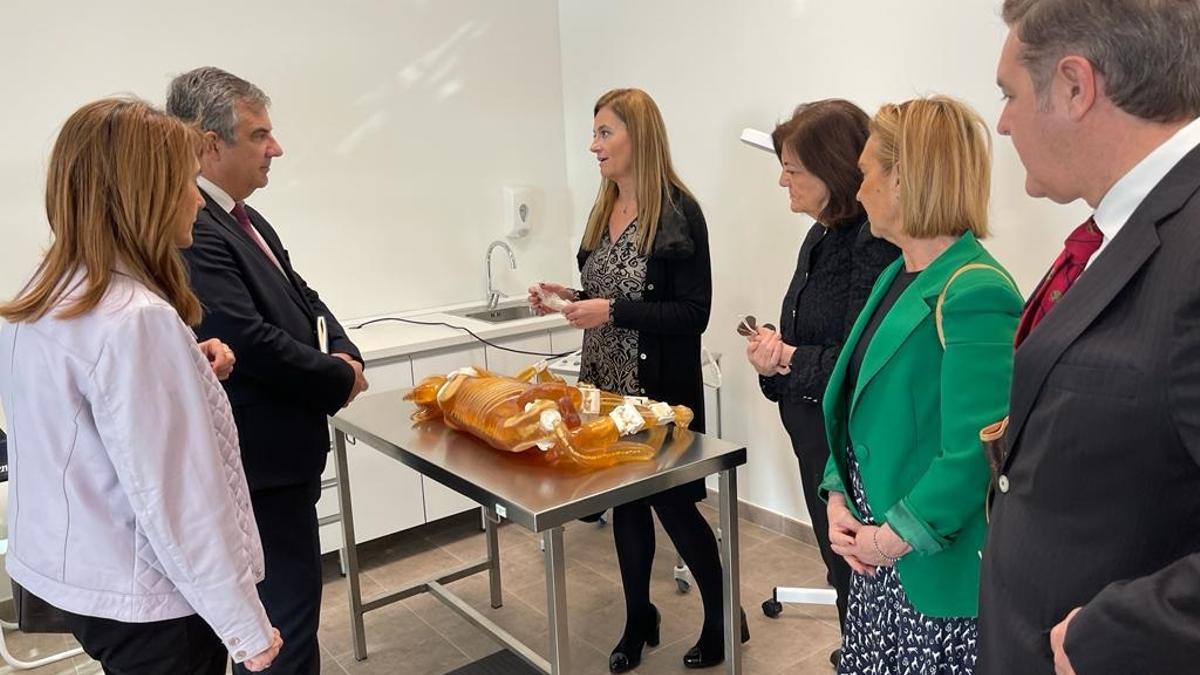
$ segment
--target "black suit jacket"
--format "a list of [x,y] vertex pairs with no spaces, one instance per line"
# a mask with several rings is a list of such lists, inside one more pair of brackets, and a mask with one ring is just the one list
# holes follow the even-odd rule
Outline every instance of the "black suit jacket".
[[326,318],[331,352],[344,352],[361,362],[361,355],[324,303],[292,268],[287,252],[275,231],[259,213],[247,206],[248,216],[286,272],[286,278],[228,212],[205,193],[206,203],[193,228],[193,245],[183,252],[193,287],[204,308],[204,317],[197,333],[202,340],[217,337],[234,349],[237,359],[233,373],[225,383],[239,434],[245,472],[251,490],[305,483],[317,479],[324,469],[329,443],[326,417],[337,412],[349,396],[354,380],[354,370],[342,360],[319,352],[316,328],[318,315]]
[[1006,455],[1000,468],[1007,490],[996,493],[982,571],[979,672],[989,675],[1053,673],[1048,631],[1076,607],[1084,607],[1069,626],[1065,649],[1079,675],[1198,672],[1200,665],[1200,193],[1200,150],[1194,149],[1154,188],[1108,246],[1016,351]]

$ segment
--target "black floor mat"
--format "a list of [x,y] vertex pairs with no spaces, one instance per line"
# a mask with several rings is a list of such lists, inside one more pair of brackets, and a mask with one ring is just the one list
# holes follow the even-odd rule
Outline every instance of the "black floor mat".
[[502,650],[460,668],[450,671],[445,675],[540,675],[538,671],[527,664],[509,650]]

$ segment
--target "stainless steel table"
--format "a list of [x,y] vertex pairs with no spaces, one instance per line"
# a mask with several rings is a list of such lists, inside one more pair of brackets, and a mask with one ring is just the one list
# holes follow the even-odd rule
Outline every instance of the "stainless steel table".
[[[746,462],[746,448],[694,433],[689,441],[672,443],[670,436],[654,461],[625,464],[600,471],[584,473],[559,471],[519,455],[497,451],[468,435],[450,430],[438,421],[414,426],[409,420],[414,405],[403,401],[401,391],[363,397],[332,419],[354,654],[357,661],[367,658],[363,614],[422,592],[429,592],[479,628],[487,632],[536,669],[557,675],[571,673],[568,645],[563,525],[574,520],[719,472],[721,541],[725,627],[726,673],[741,673],[740,617],[736,467]],[[486,558],[399,591],[364,601],[361,595],[345,437],[350,436],[479,503],[485,511]],[[549,661],[545,659],[455,595],[444,584],[484,571],[489,575],[492,608],[502,607],[497,522],[505,518],[543,536],[549,629]]]

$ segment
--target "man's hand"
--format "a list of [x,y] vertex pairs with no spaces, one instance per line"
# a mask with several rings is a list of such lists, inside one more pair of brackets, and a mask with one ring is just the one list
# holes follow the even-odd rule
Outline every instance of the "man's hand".
[[350,365],[354,371],[355,377],[355,381],[348,398],[343,407],[350,405],[358,395],[369,389],[369,384],[365,377],[362,364],[346,353],[334,353],[330,355],[342,359]]
[[201,342],[198,346],[208,361],[217,379],[223,381],[229,377],[236,361],[235,353],[224,343],[215,337]]
[[261,653],[247,659],[242,664],[248,671],[255,672],[260,672],[269,668],[274,660],[278,655],[281,649],[283,643],[279,632],[277,628],[272,627],[272,636],[271,645]]
[[1050,642],[1053,654],[1056,675],[1076,675],[1076,674],[1065,651],[1065,640],[1069,624],[1074,617],[1082,609],[1078,606],[1050,631]]

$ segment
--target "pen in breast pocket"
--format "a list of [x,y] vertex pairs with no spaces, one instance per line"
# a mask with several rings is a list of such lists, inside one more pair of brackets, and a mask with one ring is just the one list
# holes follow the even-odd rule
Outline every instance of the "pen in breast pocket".
[[317,332],[318,346],[321,352],[327,354],[329,353],[328,331],[325,317],[322,315],[317,317]]

